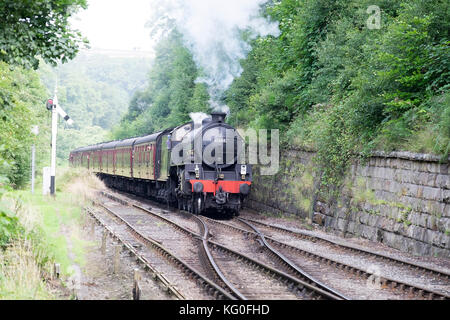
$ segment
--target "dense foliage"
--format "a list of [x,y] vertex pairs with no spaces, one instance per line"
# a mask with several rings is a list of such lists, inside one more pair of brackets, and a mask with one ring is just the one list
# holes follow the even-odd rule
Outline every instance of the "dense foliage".
[[[41,83],[37,72],[26,69],[32,67],[36,69],[39,64],[39,56],[45,61],[54,64],[59,60],[66,61],[76,55],[80,44],[85,42],[79,33],[69,28],[68,19],[78,8],[86,8],[86,0],[41,0],[37,1],[19,0],[5,0],[0,2],[0,247],[6,244],[18,229],[18,221],[16,216],[4,206],[1,200],[5,192],[13,187],[23,187],[30,178],[31,145],[36,145],[37,164],[41,163],[49,153],[48,119],[45,115],[44,105],[47,94],[46,89]],[[32,126],[39,126],[40,132],[37,137],[31,133]]]
[[178,125],[189,120],[189,112],[209,111],[209,95],[204,84],[194,83],[199,73],[191,54],[183,45],[181,35],[174,31],[170,36],[164,39],[158,46],[155,59],[151,67],[148,77],[148,86],[143,90],[137,91],[131,101],[128,111],[113,132],[114,138],[118,139],[127,137],[147,134],[165,128]]
[[[48,141],[44,140],[47,130],[48,124],[43,105],[45,101],[46,93],[44,86],[42,85],[36,72],[19,68],[10,69],[8,65],[4,63],[0,63],[0,177],[9,181],[13,186],[23,186],[28,181],[30,174],[31,145],[34,143],[41,152],[36,153],[38,161],[42,160],[45,156],[48,149],[43,145],[48,145]],[[31,133],[32,125],[38,125],[40,129],[40,133],[37,137]]]
[[[31,145],[35,144],[38,151],[36,155],[37,163],[41,163],[49,153],[48,140],[45,140],[46,132],[44,128],[48,126],[44,117],[42,105],[45,100],[45,88],[41,85],[38,75],[33,71],[16,68],[11,69],[6,63],[0,61],[0,247],[6,244],[18,229],[17,217],[2,204],[2,195],[12,187],[23,187],[30,177]],[[38,125],[41,132],[37,137],[31,134],[31,125]]]
[[[323,177],[325,183],[336,185],[349,160],[357,153],[377,149],[393,150],[398,149],[422,152],[431,152],[447,156],[450,150],[450,113],[449,80],[450,50],[448,33],[450,29],[450,14],[448,1],[424,1],[420,0],[404,1],[282,0],[267,9],[269,15],[280,22],[281,36],[277,38],[265,38],[254,40],[252,53],[242,63],[244,71],[240,78],[236,79],[227,94],[227,100],[231,110],[230,119],[234,124],[262,128],[281,128],[285,145],[292,147],[305,146],[312,147],[318,151],[317,159],[325,171]],[[378,5],[381,10],[381,29],[370,29],[365,25],[369,15],[366,10],[371,5]]]
[[80,45],[87,42],[78,31],[71,29],[68,23],[69,17],[80,8],[86,8],[86,0],[2,0],[0,3],[0,61],[21,66],[37,68],[39,64],[38,56],[42,57],[46,62],[56,64],[60,59],[64,62],[75,57],[78,51]]
[[[262,37],[251,42],[252,48],[247,58],[241,61],[243,72],[225,93],[225,100],[232,111],[227,120],[237,127],[278,128],[285,147],[306,147],[317,150],[316,160],[323,171],[323,183],[338,187],[350,160],[357,155],[364,155],[373,149],[429,152],[442,155],[445,160],[450,151],[450,100],[449,91],[450,45],[449,39],[450,21],[449,1],[442,0],[376,0],[283,0],[268,2],[264,12],[271,20],[279,21],[280,37]],[[115,132],[115,138],[121,138],[141,134],[178,124],[187,119],[188,112],[195,110],[208,110],[208,97],[206,88],[194,82],[200,71],[195,67],[190,54],[182,45],[180,36],[175,33],[160,44],[156,60],[150,72],[148,88],[134,95],[128,112]],[[367,27],[375,12],[367,9],[375,4],[380,10],[380,28]]]

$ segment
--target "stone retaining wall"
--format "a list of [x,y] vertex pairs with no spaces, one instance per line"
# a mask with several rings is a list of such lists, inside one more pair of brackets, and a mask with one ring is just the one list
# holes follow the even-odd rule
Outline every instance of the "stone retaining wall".
[[382,242],[394,248],[415,254],[450,257],[450,179],[448,162],[444,164],[440,163],[438,156],[400,152],[389,153],[377,152],[364,164],[354,161],[346,176],[338,199],[326,199],[324,187],[320,187],[318,171],[312,160],[314,153],[299,150],[283,151],[279,173],[274,176],[260,176],[255,173],[251,196],[245,205],[260,211],[281,214],[289,214],[312,220],[326,229],[345,236],[355,236]]

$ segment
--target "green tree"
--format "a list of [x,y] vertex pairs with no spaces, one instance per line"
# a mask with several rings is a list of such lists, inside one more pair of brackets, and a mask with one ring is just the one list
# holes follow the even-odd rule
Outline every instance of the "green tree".
[[[29,175],[31,146],[34,142],[41,151],[38,155],[38,161],[42,160],[45,155],[48,148],[44,147],[45,143],[46,130],[45,129],[48,125],[45,115],[46,110],[44,106],[46,94],[45,88],[40,82],[38,75],[34,71],[18,68],[11,70],[7,64],[0,62],[0,177],[7,177],[11,184],[18,187],[22,186],[28,181]],[[41,131],[37,138],[31,134],[31,129],[32,125],[38,125]]]
[[38,56],[42,57],[44,61],[55,65],[61,59],[63,63],[75,57],[78,51],[80,45],[87,42],[77,30],[72,30],[69,25],[68,20],[78,9],[87,7],[86,0],[1,0],[0,5],[0,60],[9,64],[20,65],[37,69],[39,64]]
[[189,112],[209,112],[209,95],[204,84],[194,83],[199,72],[188,49],[183,45],[182,36],[175,31],[157,45],[156,56],[148,76],[148,86],[143,90],[137,91],[131,100],[128,111],[124,116],[120,124],[113,131],[113,137],[117,139],[147,134],[166,128],[173,127],[190,120]]

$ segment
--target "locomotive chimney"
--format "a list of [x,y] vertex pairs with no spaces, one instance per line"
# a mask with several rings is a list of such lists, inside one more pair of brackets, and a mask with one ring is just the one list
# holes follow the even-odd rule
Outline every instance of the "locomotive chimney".
[[222,112],[211,112],[212,122],[217,122],[221,123],[225,122],[226,113]]

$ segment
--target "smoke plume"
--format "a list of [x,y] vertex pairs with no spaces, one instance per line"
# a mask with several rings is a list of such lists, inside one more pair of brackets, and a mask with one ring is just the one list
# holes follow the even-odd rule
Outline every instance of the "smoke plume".
[[249,40],[261,36],[279,36],[278,24],[267,20],[260,15],[260,7],[269,0],[152,0],[153,17],[149,24],[154,30],[161,32],[176,27],[183,35],[187,46],[191,51],[197,66],[203,70],[203,74],[196,81],[207,84],[211,98],[211,105],[215,111],[224,111],[228,113],[228,107],[219,103],[220,96],[230,85],[235,77],[241,76],[242,68],[239,61],[246,57],[251,48],[248,43],[242,40],[241,31],[249,32]]

